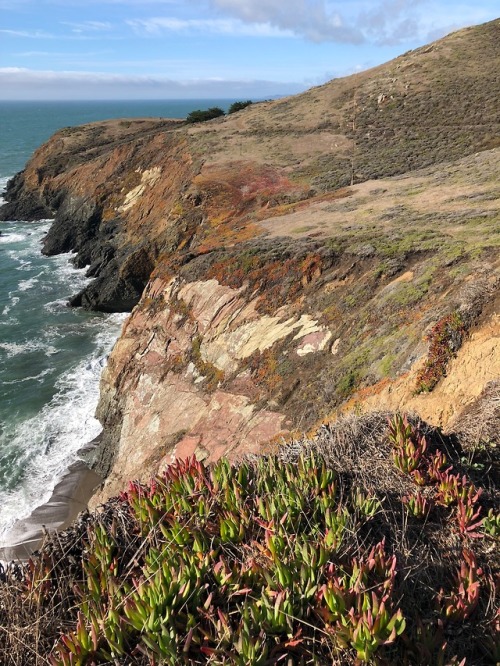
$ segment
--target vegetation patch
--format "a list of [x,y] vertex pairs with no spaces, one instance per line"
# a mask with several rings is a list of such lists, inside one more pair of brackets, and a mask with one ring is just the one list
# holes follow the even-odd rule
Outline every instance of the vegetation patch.
[[429,344],[428,357],[416,379],[416,393],[430,392],[445,375],[449,361],[456,356],[457,352],[460,348],[467,331],[467,326],[460,312],[454,312],[440,319],[433,327],[427,337]]
[[286,303],[292,303],[296,300],[307,285],[320,276],[324,265],[324,259],[319,253],[313,252],[308,253],[304,256],[292,256],[273,259],[261,253],[256,249],[227,256],[220,260],[213,263],[208,270],[207,277],[216,279],[222,284],[235,288],[239,288],[248,283],[250,291],[260,295],[258,306],[259,311],[266,313],[272,313]]
[[219,117],[224,116],[224,110],[218,107],[212,107],[206,110],[195,110],[189,113],[186,118],[186,122],[192,124],[192,123],[205,122]]
[[228,110],[228,114],[232,114],[242,110],[247,107],[253,104],[252,100],[247,100],[245,101],[239,101],[235,102],[230,105]]
[[[0,571],[0,657],[5,664],[11,656],[19,664],[49,663],[53,666],[112,664],[220,665],[325,664],[416,664],[459,664],[495,663],[499,655],[492,544],[498,537],[498,515],[491,506],[492,490],[484,492],[455,468],[454,453],[437,446],[435,433],[423,424],[399,416],[376,415],[323,427],[312,440],[290,441],[278,454],[233,466],[225,458],[207,469],[194,458],[177,462],[147,484],[130,483],[126,492],[51,541],[27,564]],[[380,461],[373,475],[360,465],[362,446],[379,451]]]

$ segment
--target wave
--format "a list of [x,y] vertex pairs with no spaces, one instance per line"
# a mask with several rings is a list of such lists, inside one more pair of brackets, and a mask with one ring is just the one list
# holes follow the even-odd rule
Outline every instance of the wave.
[[20,281],[18,285],[18,290],[22,292],[33,288],[39,282],[39,278],[46,272],[44,270],[38,274],[26,280]]
[[[0,235],[0,244],[7,244],[20,242],[26,239],[25,235],[17,233],[9,233],[5,234]],[[1,196],[0,198],[0,206],[2,203]]]
[[68,303],[67,299],[56,299],[58,300],[51,301],[44,304],[44,309],[52,313],[59,311],[68,307]]
[[2,385],[8,386],[31,381],[35,381],[42,382],[43,378],[55,372],[55,368],[48,368],[33,376],[24,377],[20,379],[12,380],[8,381],[4,380]]
[[122,323],[126,315],[113,314],[100,321],[102,328],[95,338],[95,350],[91,355],[61,375],[56,384],[56,393],[50,402],[34,417],[26,420],[17,427],[15,434],[4,432],[0,437],[2,458],[6,461],[15,459],[15,466],[1,465],[4,476],[11,475],[4,482],[7,487],[15,485],[15,490],[0,492],[0,503],[2,510],[0,529],[0,539],[19,520],[25,519],[38,507],[48,501],[58,481],[63,477],[70,465],[79,459],[79,452],[101,432],[102,426],[94,417],[99,395],[99,380],[109,352],[118,335]]
[[6,398],[3,409],[0,403],[0,539],[9,539],[8,533],[14,524],[27,519],[51,497],[57,485],[80,456],[79,452],[101,432],[101,425],[94,417],[99,395],[100,374],[126,315],[106,315],[67,308],[67,299],[85,287],[92,280],[85,275],[86,269],[76,269],[72,262],[74,252],[52,257],[43,257],[40,252],[40,243],[50,227],[51,221],[2,224],[4,278],[3,282],[0,346],[0,383],[4,384]]
[[47,356],[51,356],[58,353],[58,350],[53,346],[41,340],[28,340],[21,342],[0,342],[0,350],[3,350],[6,354],[7,358],[11,358],[17,356],[28,353],[38,352],[42,352]]
[[5,204],[5,200],[2,195],[5,193],[6,185],[10,178],[10,176],[8,177],[0,177],[0,207],[4,202]]

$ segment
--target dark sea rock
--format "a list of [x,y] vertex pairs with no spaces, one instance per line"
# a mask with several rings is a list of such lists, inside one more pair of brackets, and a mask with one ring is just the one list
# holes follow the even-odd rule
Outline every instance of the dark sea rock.
[[[117,271],[113,271],[109,266],[104,275],[98,278],[91,283],[81,292],[70,299],[69,304],[74,307],[82,307],[89,310],[94,310],[104,312],[130,312],[133,307],[138,303],[145,285],[144,281],[125,279],[120,278]],[[109,276],[105,275],[109,270]]]
[[72,261],[77,268],[88,267],[87,276],[96,278],[80,292],[68,300],[70,306],[105,312],[128,312],[138,303],[153,267],[153,261],[146,248],[132,253],[120,237],[120,219],[102,222],[102,210],[96,201],[89,197],[78,197],[60,189],[57,193],[47,192],[42,196],[39,191],[26,187],[22,171],[9,181],[5,196],[7,203],[0,208],[0,220],[15,220],[32,221],[56,217],[43,241],[42,253],[51,256],[72,251],[76,253]]
[[24,188],[24,179],[23,172],[20,172],[9,181],[5,192],[3,196],[6,201],[6,203],[0,207],[0,221],[14,220],[35,221],[53,217],[53,212],[41,198],[38,192]]
[[[67,196],[62,199],[61,204],[57,211],[55,220],[43,242],[43,254],[50,256],[71,251],[89,253],[90,249],[86,246],[93,247],[97,239],[98,231],[101,220],[101,211],[92,200],[80,197]],[[86,265],[85,260],[82,265]]]

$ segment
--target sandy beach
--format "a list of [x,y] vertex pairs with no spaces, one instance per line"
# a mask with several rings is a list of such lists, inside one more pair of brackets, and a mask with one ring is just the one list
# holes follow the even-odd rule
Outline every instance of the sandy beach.
[[0,544],[0,560],[5,562],[26,560],[40,545],[46,532],[50,533],[68,527],[81,511],[85,509],[90,498],[102,479],[82,461],[77,461],[70,466],[64,476],[56,485],[49,501],[35,509],[28,518],[18,521],[5,535]]

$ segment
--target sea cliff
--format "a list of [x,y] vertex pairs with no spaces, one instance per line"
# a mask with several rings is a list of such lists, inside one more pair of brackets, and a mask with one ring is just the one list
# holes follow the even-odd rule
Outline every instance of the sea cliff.
[[[95,278],[70,304],[108,312],[132,312],[103,372],[98,416],[105,429],[95,466],[107,479],[94,504],[118,492],[130,478],[145,478],[177,457],[192,455],[207,461],[272,450],[275,442],[291,433],[304,432],[346,410],[391,409],[412,410],[433,424],[449,428],[473,408],[500,374],[499,339],[498,172],[500,151],[495,106],[500,92],[493,64],[499,62],[499,21],[457,33],[375,69],[315,88],[297,97],[253,105],[231,116],[191,126],[175,121],[149,119],[109,121],[60,130],[37,151],[24,170],[10,182],[0,219],[56,219],[42,246],[46,254],[76,250],[75,263]],[[477,67],[487,58],[492,67]]]

